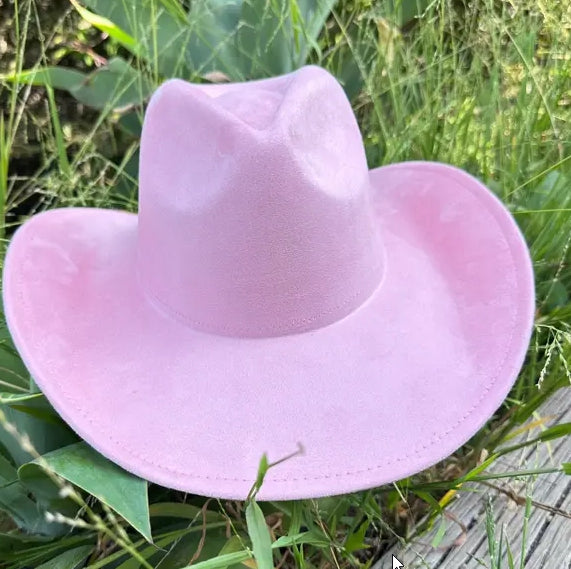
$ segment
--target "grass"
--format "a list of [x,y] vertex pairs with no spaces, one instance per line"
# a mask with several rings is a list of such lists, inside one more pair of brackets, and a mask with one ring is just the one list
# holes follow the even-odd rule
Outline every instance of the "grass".
[[[392,540],[410,537],[413,526],[422,519],[432,526],[443,520],[443,510],[469,479],[483,483],[498,476],[485,471],[501,454],[494,451],[510,444],[508,434],[531,418],[537,419],[527,445],[545,444],[538,409],[553,393],[571,382],[571,270],[569,265],[571,232],[571,9],[556,0],[493,1],[431,1],[418,20],[403,30],[394,26],[391,10],[360,0],[339,3],[319,39],[319,48],[310,57],[345,81],[363,133],[370,167],[411,159],[435,160],[458,165],[483,180],[509,207],[525,235],[533,256],[537,293],[536,324],[526,363],[507,401],[485,428],[450,459],[417,476],[382,488],[339,498],[261,505],[275,539],[307,532],[304,543],[290,544],[273,557],[285,567],[343,567],[366,564]],[[48,89],[45,95],[45,111],[38,112],[30,102],[42,90],[8,83],[0,85],[5,106],[0,125],[0,209],[3,244],[23,218],[41,209],[69,205],[115,207],[136,211],[136,162],[138,139],[117,128],[118,123],[141,115],[142,109],[117,109],[110,103],[80,129],[60,111],[69,98]],[[79,513],[88,519],[81,544],[93,543],[88,567],[128,567],[134,551],[140,562],[180,568],[199,551],[204,567],[223,567],[225,554],[241,560],[249,529],[243,504],[208,501],[156,489],[150,500],[193,506],[192,514],[171,527],[160,527],[154,538],[161,551],[134,537],[88,497]],[[23,69],[30,35],[41,29],[39,57],[30,65],[40,66],[67,58],[75,48],[53,49],[60,38],[79,35],[84,66],[91,66],[97,58],[88,54],[97,31],[84,23],[80,37],[77,16],[68,13],[50,30],[42,30],[41,13],[34,2],[19,0],[19,18],[14,19],[13,71]],[[490,505],[487,520],[490,549],[489,568],[524,567],[526,539],[521,552],[509,550],[508,534],[515,528],[495,527],[494,513]],[[9,567],[27,567],[72,547],[78,535],[63,535],[52,545],[36,544],[10,558],[0,536],[0,559]],[[40,164],[35,172],[15,173],[10,169],[17,157],[24,124],[36,129]],[[154,85],[162,79],[157,64],[133,57],[132,65]],[[103,56],[124,52],[111,38],[103,44]],[[553,468],[511,474],[533,478],[561,469],[555,464]],[[532,506],[530,489],[525,508],[524,537]],[[157,3],[156,10],[176,9],[179,3]],[[207,517],[215,512],[220,517],[210,522]],[[1,379],[12,384],[11,375]]]

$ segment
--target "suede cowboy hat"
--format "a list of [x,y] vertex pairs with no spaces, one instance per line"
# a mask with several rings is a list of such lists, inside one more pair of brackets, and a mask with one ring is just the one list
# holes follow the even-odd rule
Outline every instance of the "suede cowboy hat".
[[326,70],[311,66],[271,79],[234,84],[198,85],[169,79],[154,93],[146,112],[141,142],[139,214],[92,208],[60,208],[35,215],[16,231],[6,256],[3,289],[6,317],[15,343],[33,378],[65,421],[95,449],[130,472],[164,486],[201,495],[243,500],[253,485],[261,457],[280,463],[269,471],[257,498],[265,501],[335,495],[374,487],[411,475],[440,461],[470,439],[503,402],[521,367],[530,337],[534,308],[533,276],[529,253],[518,227],[500,201],[474,177],[452,166],[428,162],[405,162],[369,170],[358,125],[342,87]]

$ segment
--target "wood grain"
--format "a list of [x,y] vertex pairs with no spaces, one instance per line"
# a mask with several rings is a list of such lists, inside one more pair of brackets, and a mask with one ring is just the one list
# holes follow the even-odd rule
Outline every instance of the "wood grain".
[[[430,546],[440,526],[440,520],[434,524],[434,528],[403,548],[398,546],[387,552],[373,565],[373,569],[392,569],[391,556],[393,552],[407,569],[475,569],[490,568],[505,569],[509,567],[506,547],[498,565],[494,566],[491,561],[486,526],[486,504],[490,503],[493,510],[497,540],[503,534],[504,543],[508,543],[514,559],[514,566],[519,569],[522,555],[525,569],[544,569],[548,568],[571,569],[571,517],[571,498],[571,476],[560,473],[539,475],[534,481],[531,477],[519,479],[508,478],[489,481],[495,488],[476,483],[465,485],[455,502],[446,509],[457,521],[444,517],[445,537],[436,549]],[[571,462],[571,437],[565,437],[551,442],[525,448],[496,461],[486,472],[497,473],[559,466],[564,462]],[[551,417],[545,425],[553,425],[571,421],[571,388],[564,388],[555,394],[538,412],[541,417]],[[537,429],[531,433],[524,433],[510,441],[510,445],[536,437],[538,433]],[[452,545],[462,533],[459,522],[466,527],[465,542],[459,546]],[[525,496],[530,496],[534,503],[526,522]],[[522,553],[523,531],[527,532]]]

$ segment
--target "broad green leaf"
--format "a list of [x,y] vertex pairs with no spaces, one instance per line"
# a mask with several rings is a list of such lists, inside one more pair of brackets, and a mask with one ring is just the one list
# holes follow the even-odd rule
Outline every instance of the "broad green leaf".
[[[91,494],[114,510],[120,515],[150,542],[152,541],[149,516],[149,510],[147,492],[147,482],[129,473],[102,456],[84,442],[80,442],[57,450],[43,456],[42,461],[54,472],[61,477]],[[42,468],[37,460],[21,467],[19,471],[20,479],[25,482],[31,477],[37,476],[37,469]]]
[[430,0],[389,0],[388,5],[391,14],[395,14],[396,18],[395,23],[402,27],[405,27],[410,24],[426,10],[430,3]]
[[19,481],[16,468],[4,457],[0,455],[0,509],[7,513],[18,526],[31,534],[56,535],[61,533],[65,528],[58,524],[50,524],[45,520],[43,511],[29,496],[29,491]]
[[188,16],[188,27],[189,33],[185,50],[185,67],[191,72],[199,76],[203,76],[212,71],[221,71],[234,81],[242,81],[248,78],[246,71],[243,67],[237,47],[236,33],[242,24],[240,20],[243,0],[204,0],[192,4],[192,8]]
[[18,481],[17,470],[11,462],[4,456],[0,455],[0,488],[14,481]]
[[[77,435],[61,420],[48,422],[27,412],[23,412],[6,405],[0,404],[0,408],[9,422],[16,428],[20,436],[27,436],[34,450],[39,454],[43,454],[78,441]],[[7,431],[0,424],[0,442],[7,450],[14,464],[18,467],[30,461],[32,457],[29,451],[22,446],[22,441]]]
[[310,50],[317,46],[316,40],[335,3],[335,0],[294,0],[290,2],[269,2],[265,0],[250,0],[243,2],[240,17],[240,25],[237,32],[237,46],[240,53],[240,63],[248,78],[258,78],[287,73],[305,64]]
[[[19,475],[18,483],[23,487],[26,493],[33,496],[36,502],[36,516],[44,521],[46,512],[52,513],[56,512],[72,519],[76,517],[79,509],[79,505],[69,497],[61,495],[61,489],[43,469],[39,468],[32,468],[25,470],[24,475]],[[69,525],[46,521],[48,531],[42,533],[56,533],[69,532]]]
[[[187,15],[174,0],[141,0],[137,3],[126,0],[84,0],[90,11],[74,0],[73,4],[86,21],[109,34],[133,53],[142,58],[150,65],[156,77],[203,76],[212,71],[220,71],[236,81],[285,73],[305,64],[311,48],[317,48],[316,40],[336,0],[301,0],[284,3],[261,0],[206,0],[194,3]],[[68,90],[81,103],[96,108],[123,108],[141,104],[149,95],[152,89],[145,74],[138,71],[120,58],[116,58],[103,67],[89,74],[61,67],[48,67],[5,75],[3,79]]]
[[235,41],[235,34],[239,24],[241,7],[244,0],[204,0],[193,2],[189,14],[184,14],[174,6],[181,6],[174,0],[141,0],[134,2],[127,0],[84,0],[85,4],[134,38],[137,44],[137,52],[153,69],[155,73],[163,77],[202,75],[212,71],[221,71],[234,79],[245,78],[238,65]]
[[112,190],[109,194],[109,207],[116,209],[123,209],[129,211],[136,211],[137,207],[138,181],[139,159],[139,150],[134,144],[125,154],[117,166]]
[[87,545],[66,551],[49,561],[37,567],[36,569],[76,569],[83,564],[89,555],[93,550],[93,546]]
[[120,58],[115,58],[110,60],[106,66],[102,67],[86,76],[80,84],[75,84],[67,90],[79,101],[95,108],[109,108],[118,109],[142,104],[149,96],[153,89],[148,78],[136,70],[124,60]]
[[10,555],[21,555],[21,552],[25,550],[30,550],[33,546],[51,544],[52,540],[46,537],[40,536],[32,536],[22,533],[13,532],[9,533],[0,532],[0,554],[2,557],[3,561],[9,560]]
[[135,40],[137,47],[136,52],[152,66],[155,72],[164,77],[202,75],[214,71],[221,71],[235,81],[275,75],[288,72],[306,63],[310,49],[317,48],[317,38],[336,0],[294,0],[290,2],[269,2],[265,0],[204,0],[192,3],[188,15],[180,10],[180,5],[172,0],[141,0],[135,3],[128,0],[84,0],[89,7]]
[[52,559],[61,553],[78,547],[82,545],[88,545],[92,548],[96,540],[96,536],[92,535],[60,536],[55,539],[51,538],[31,536],[21,532],[13,532],[9,534],[0,533],[0,554],[2,561],[14,569],[26,569],[37,566]]
[[62,420],[41,392],[13,393],[0,392],[0,403],[8,406],[11,408],[33,416],[46,422],[54,424],[61,424]]
[[16,72],[3,75],[0,75],[0,79],[10,82],[18,82],[41,86],[48,84],[56,89],[71,90],[86,80],[87,75],[75,70],[62,67],[48,67],[43,68],[24,70],[18,73]]
[[170,15],[177,19],[182,23],[187,23],[187,15],[185,10],[182,6],[179,0],[159,0],[160,4],[170,13]]
[[106,19],[134,39],[136,46],[135,52],[149,63],[157,74],[167,77],[173,77],[188,71],[185,66],[185,51],[191,32],[190,28],[182,22],[156,0],[139,0],[135,3],[131,0],[86,0],[82,2],[95,12]]
[[241,25],[237,33],[237,43],[240,54],[240,61],[247,77],[252,78],[260,78],[289,72],[293,70],[295,57],[294,32],[288,6],[290,2],[269,2],[265,0],[248,0],[242,4],[241,17]]
[[152,91],[152,87],[148,79],[137,71],[124,60],[120,58],[114,58],[106,65],[89,74],[85,74],[72,69],[61,67],[49,67],[30,70],[5,75],[0,78],[10,82],[17,82],[43,86],[50,86],[55,89],[66,90],[80,102],[86,105],[96,108],[123,108],[142,104]]
[[563,472],[567,475],[571,475],[571,462],[567,462],[562,464]]
[[18,393],[24,393],[28,391],[29,385],[29,374],[12,341],[10,333],[5,322],[4,314],[0,314],[0,390]]
[[118,125],[122,128],[128,133],[132,136],[136,138],[140,138],[142,131],[143,120],[142,109],[137,108],[137,109],[122,114],[118,121]]
[[299,45],[296,66],[303,66],[307,61],[308,53],[311,48],[316,46],[317,39],[323,28],[334,7],[337,3],[337,0],[298,0],[291,3],[292,8],[297,5],[301,19],[299,22],[294,21],[294,29],[299,27],[301,37]]
[[29,382],[28,373],[24,365],[18,355],[9,348],[6,344],[2,343],[0,346],[0,389],[16,393],[25,393],[28,389]]
[[246,510],[246,519],[248,531],[252,544],[253,552],[257,565],[258,569],[274,569],[273,561],[271,537],[263,512],[255,500],[251,500],[247,505]]

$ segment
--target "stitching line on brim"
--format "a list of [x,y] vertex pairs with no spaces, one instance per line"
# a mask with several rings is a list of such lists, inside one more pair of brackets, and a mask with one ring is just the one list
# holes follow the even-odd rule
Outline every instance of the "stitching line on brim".
[[[444,438],[466,420],[480,405],[499,378],[507,360],[515,334],[515,324],[521,312],[517,308],[510,324],[512,329],[507,342],[507,346],[496,374],[485,387],[481,396],[464,415],[445,431],[427,442],[404,455],[389,460],[385,460],[382,464],[364,468],[314,476],[279,478],[268,477],[268,483],[274,483],[319,480],[348,477],[385,468],[389,465],[405,461],[415,455],[422,455],[425,450],[433,446]],[[106,431],[101,424],[91,418],[83,408],[78,405],[76,400],[56,380],[55,384],[60,387],[60,393],[71,403],[73,408],[101,433],[105,433],[108,440],[113,442],[117,447],[127,454],[153,467],[158,470],[192,479],[215,480],[230,482],[252,482],[251,478],[241,478],[201,475],[190,472],[185,472],[162,465],[136,452],[125,446],[117,439]],[[511,261],[511,267],[517,276],[518,271],[514,259],[513,249],[506,238],[506,232],[494,215],[490,206],[485,205],[485,209],[491,213],[500,229],[508,247]],[[449,172],[439,172],[438,174],[452,179],[481,202],[475,191]],[[442,165],[463,176],[471,176],[463,171],[447,165]],[[389,168],[409,168],[412,163],[406,164],[397,164],[389,166]],[[478,180],[473,179],[488,191]],[[516,289],[520,288],[516,278]],[[498,199],[491,195],[492,199]]]

